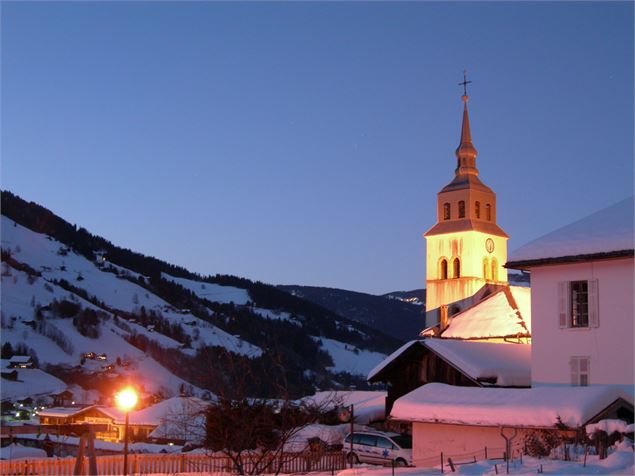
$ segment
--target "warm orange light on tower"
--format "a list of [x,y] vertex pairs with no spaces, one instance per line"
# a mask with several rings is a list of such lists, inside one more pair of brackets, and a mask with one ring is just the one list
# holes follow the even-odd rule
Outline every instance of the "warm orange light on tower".
[[118,408],[125,412],[127,412],[136,406],[138,400],[138,396],[135,390],[130,387],[126,387],[116,394],[115,398]]

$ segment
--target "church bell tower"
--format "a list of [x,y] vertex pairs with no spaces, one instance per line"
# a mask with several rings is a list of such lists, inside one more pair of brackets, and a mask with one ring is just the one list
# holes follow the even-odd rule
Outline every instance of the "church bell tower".
[[508,236],[496,223],[496,194],[480,180],[476,166],[477,151],[472,142],[467,104],[468,98],[466,85],[470,82],[464,79],[463,112],[460,143],[456,151],[457,162],[454,179],[437,194],[437,223],[424,234],[426,241],[426,326],[432,326],[439,323],[439,307],[447,304],[450,316],[472,304],[472,297],[486,284],[507,285],[507,271],[502,265],[507,261],[507,244]]

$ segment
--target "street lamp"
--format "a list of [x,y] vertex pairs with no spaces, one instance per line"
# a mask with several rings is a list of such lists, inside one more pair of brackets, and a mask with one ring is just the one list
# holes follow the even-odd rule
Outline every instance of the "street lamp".
[[128,452],[128,443],[129,437],[128,433],[129,419],[129,411],[137,405],[138,397],[136,391],[130,387],[126,387],[119,392],[115,396],[116,403],[119,409],[125,413],[124,442],[124,462],[123,475],[127,476],[128,468],[127,462]]

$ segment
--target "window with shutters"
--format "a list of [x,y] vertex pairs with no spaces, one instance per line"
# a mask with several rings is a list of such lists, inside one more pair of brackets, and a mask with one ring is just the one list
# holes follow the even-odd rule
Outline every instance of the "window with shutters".
[[486,256],[483,260],[483,278],[487,280],[488,278],[489,280],[489,262],[487,257]]
[[477,201],[475,203],[475,210],[474,208],[475,213],[475,217],[478,219],[480,219],[480,203],[481,202]]
[[491,205],[488,203],[485,208],[486,214],[486,219],[489,221],[491,221]]
[[586,328],[599,326],[599,313],[598,280],[576,280],[578,281],[562,282],[558,283],[558,319],[560,328]]
[[491,279],[494,281],[498,281],[498,264],[496,259],[494,258],[493,257],[491,264]]
[[571,385],[576,386],[588,386],[590,383],[590,357],[586,356],[573,356],[570,358],[571,378]]

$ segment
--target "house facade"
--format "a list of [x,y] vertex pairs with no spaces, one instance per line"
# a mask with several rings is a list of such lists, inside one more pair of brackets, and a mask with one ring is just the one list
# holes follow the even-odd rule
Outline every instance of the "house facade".
[[633,254],[633,199],[632,197],[531,242],[513,254],[507,267],[531,271],[532,294],[531,300],[533,323],[532,385],[577,385],[616,384],[628,386],[632,394],[635,376],[633,338],[635,334],[634,321],[635,312],[633,296],[635,268]]

